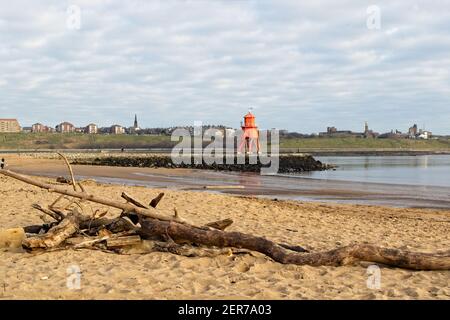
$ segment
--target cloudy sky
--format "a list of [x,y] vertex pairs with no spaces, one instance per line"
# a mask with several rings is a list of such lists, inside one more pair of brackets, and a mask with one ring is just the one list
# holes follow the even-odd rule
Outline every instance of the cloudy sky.
[[[450,133],[450,1],[311,1],[307,4],[302,1],[232,0],[122,1],[104,0],[42,1],[0,0],[0,118],[16,117],[24,127],[36,122],[54,125],[66,119],[81,127],[92,121],[105,126],[115,123],[131,126],[136,112],[143,127],[150,127],[192,124],[196,121],[211,124],[223,124],[236,127],[251,106],[261,128],[280,128],[302,132],[319,132],[332,125],[342,129],[361,131],[366,119],[372,129],[381,132],[396,129],[405,130],[414,123],[438,134]],[[78,25],[77,7],[81,11]]]

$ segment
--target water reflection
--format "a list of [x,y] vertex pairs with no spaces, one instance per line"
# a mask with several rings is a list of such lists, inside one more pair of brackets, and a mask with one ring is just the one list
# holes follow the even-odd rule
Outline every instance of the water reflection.
[[438,186],[450,186],[450,155],[425,155],[421,156],[376,156],[354,157],[316,157],[321,161],[327,163],[332,163],[338,165],[337,171],[313,172],[305,176],[310,178],[352,181],[371,182],[394,184],[404,184]]

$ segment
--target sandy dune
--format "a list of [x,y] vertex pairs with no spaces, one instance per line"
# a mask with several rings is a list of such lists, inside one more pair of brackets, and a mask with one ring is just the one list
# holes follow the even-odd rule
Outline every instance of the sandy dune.
[[[381,290],[367,289],[366,263],[342,267],[320,267],[281,265],[259,254],[231,256],[221,256],[214,258],[188,258],[165,253],[156,253],[144,255],[118,255],[86,250],[74,251],[60,251],[35,255],[25,253],[5,251],[0,253],[0,298],[67,299],[176,299],[231,298],[260,299],[382,299],[402,298],[450,299],[450,271],[433,271],[421,272],[381,267]],[[324,250],[356,242],[368,242],[386,246],[426,251],[450,248],[450,211],[441,211],[348,205],[317,204],[288,201],[278,201],[201,193],[164,190],[167,195],[160,204],[160,211],[170,213],[175,206],[183,217],[199,224],[226,217],[236,220],[230,229],[265,236],[276,241],[302,245],[314,250]],[[56,195],[5,177],[0,176],[0,225],[2,229],[40,223],[39,213],[29,208],[32,203],[50,203]],[[144,201],[156,196],[161,190],[115,185],[101,185],[94,182],[85,182],[86,187],[90,192],[117,199],[123,190]],[[66,285],[68,267],[78,265],[82,273],[80,290],[69,290]],[[112,209],[111,215],[119,213]]]

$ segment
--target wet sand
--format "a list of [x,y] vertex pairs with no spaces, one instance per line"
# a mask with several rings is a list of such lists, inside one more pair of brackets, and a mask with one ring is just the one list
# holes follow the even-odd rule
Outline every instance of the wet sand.
[[[93,179],[99,182],[108,183],[115,183],[182,190],[195,190],[238,195],[257,196],[284,199],[360,204],[383,205],[399,207],[450,209],[450,188],[444,187],[401,185],[374,183],[365,183],[346,181],[301,178],[297,176],[263,176],[251,173],[221,172],[187,169],[141,168],[74,165],[76,176],[82,179]],[[11,169],[27,174],[55,177],[60,176],[67,176],[67,169],[61,159],[44,159],[25,156],[7,155],[8,163]],[[226,186],[226,188],[205,189],[204,186]],[[238,186],[235,190],[229,186]]]

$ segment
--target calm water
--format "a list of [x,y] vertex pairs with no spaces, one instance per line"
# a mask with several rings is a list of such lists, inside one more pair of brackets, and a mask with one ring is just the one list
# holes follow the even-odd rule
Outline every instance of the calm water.
[[311,172],[300,176],[310,178],[374,183],[393,184],[399,184],[421,186],[435,186],[450,187],[450,155],[425,155],[421,156],[367,156],[345,157],[316,157],[322,162],[335,164],[339,167],[334,171]]
[[[228,190],[221,190],[226,193],[264,196],[313,201],[327,201],[347,203],[376,204],[405,207],[450,208],[450,155],[429,155],[427,156],[392,156],[316,157],[321,161],[338,165],[335,171],[324,171],[293,175],[263,176],[256,174],[229,172],[195,171],[188,176],[171,177],[165,181],[161,181],[163,186],[190,184],[189,188],[205,185],[242,185],[246,189]],[[148,175],[154,184],[156,176]]]
[[[98,167],[94,173],[89,170],[83,174],[84,166],[74,166],[78,178],[93,178],[101,182],[148,186],[153,187],[192,190],[204,190],[205,185],[226,186],[239,186],[240,188],[222,189],[218,188],[216,192],[244,195],[262,196],[302,200],[385,205],[405,207],[450,208],[450,155],[430,155],[426,156],[395,156],[315,157],[323,162],[339,165],[335,171],[312,172],[295,175],[262,176],[255,173],[219,172],[199,170],[169,171],[160,171],[148,168],[135,168],[128,170],[128,174],[119,174],[120,168],[108,168]],[[52,176],[59,176],[67,173],[64,165],[57,168],[44,167],[39,169],[22,167],[18,171],[27,174],[34,174]]]

